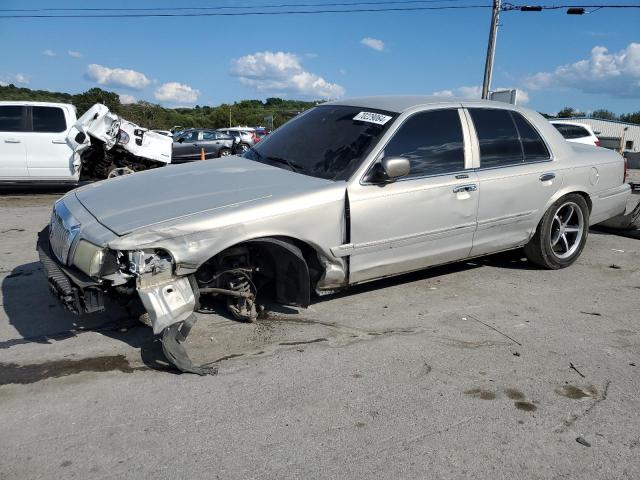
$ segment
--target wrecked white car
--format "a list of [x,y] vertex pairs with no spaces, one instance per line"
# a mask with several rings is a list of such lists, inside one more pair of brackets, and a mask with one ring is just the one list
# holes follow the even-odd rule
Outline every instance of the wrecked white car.
[[165,165],[171,162],[172,140],[164,135],[149,131],[114,114],[105,105],[95,104],[77,120],[74,105],[61,103],[13,101],[2,101],[0,107],[0,184],[75,184],[83,180],[103,179]]
[[624,212],[630,189],[624,182],[624,161],[615,151],[567,143],[557,130],[536,112],[501,103],[421,97],[373,97],[322,104],[293,119],[239,157],[229,157],[210,162],[197,162],[96,183],[70,192],[55,204],[49,226],[40,233],[38,247],[53,292],[69,310],[79,313],[103,310],[105,295],[142,300],[155,334],[162,334],[164,353],[180,370],[204,374],[212,370],[192,364],[182,344],[194,321],[200,295],[216,295],[237,319],[256,321],[258,301],[270,294],[277,303],[307,307],[313,294],[327,294],[359,283],[463,259],[522,247],[532,263],[551,269],[567,267],[577,259],[585,245],[590,224],[598,223]]

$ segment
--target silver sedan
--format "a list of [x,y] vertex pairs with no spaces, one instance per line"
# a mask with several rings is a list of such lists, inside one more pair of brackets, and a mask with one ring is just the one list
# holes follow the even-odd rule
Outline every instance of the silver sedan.
[[165,353],[180,370],[206,374],[210,370],[192,364],[181,343],[195,321],[194,311],[201,295],[213,295],[224,302],[235,319],[255,321],[258,302],[270,294],[277,303],[308,307],[314,294],[324,295],[358,283],[505,250],[521,248],[532,263],[552,270],[572,265],[585,247],[589,227],[624,212],[630,190],[624,181],[624,159],[611,150],[569,143],[537,112],[501,103],[421,97],[370,97],[327,103],[313,108],[284,125],[241,156],[154,170],[86,186],[66,194],[54,207],[51,223],[40,235],[39,248],[52,290],[69,309],[77,313],[102,310],[104,294],[117,295],[141,303],[156,334],[162,334]]

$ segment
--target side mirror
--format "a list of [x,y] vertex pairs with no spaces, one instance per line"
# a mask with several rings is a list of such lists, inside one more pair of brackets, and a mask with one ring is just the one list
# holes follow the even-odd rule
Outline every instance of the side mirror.
[[182,143],[184,142],[184,137],[179,137],[181,138],[178,138],[177,142],[181,144]]
[[410,164],[409,160],[403,157],[384,157],[381,161],[382,168],[388,179],[393,180],[408,175],[410,171]]
[[410,163],[408,159],[401,157],[384,157],[381,161],[374,164],[366,180],[368,182],[382,184],[393,182],[396,179],[408,175],[410,171]]

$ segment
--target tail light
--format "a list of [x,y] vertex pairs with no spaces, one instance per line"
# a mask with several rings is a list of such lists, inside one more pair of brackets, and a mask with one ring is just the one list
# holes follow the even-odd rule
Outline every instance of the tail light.
[[593,143],[595,143],[595,146],[600,147],[601,145],[601,144],[600,140],[597,140]]
[[623,183],[625,183],[627,178],[628,172],[628,161],[626,157],[622,157],[624,158],[624,168]]
[[256,134],[254,130],[252,133],[252,140],[255,144],[256,143],[260,140],[258,136]]

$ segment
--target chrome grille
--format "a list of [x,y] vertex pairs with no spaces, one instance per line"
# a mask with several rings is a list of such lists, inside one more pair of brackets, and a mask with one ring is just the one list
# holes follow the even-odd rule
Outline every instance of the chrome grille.
[[80,225],[67,208],[62,201],[55,203],[52,215],[49,230],[49,237],[51,249],[53,253],[62,264],[67,264],[69,252],[72,244],[79,231]]

